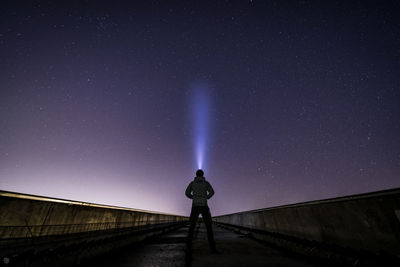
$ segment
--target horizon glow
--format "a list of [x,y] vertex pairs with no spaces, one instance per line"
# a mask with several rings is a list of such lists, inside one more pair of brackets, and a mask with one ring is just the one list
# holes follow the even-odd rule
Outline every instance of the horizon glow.
[[209,143],[210,117],[210,107],[211,109],[210,101],[209,88],[210,87],[203,83],[202,84],[198,84],[193,87],[191,103],[192,103],[192,115],[191,119],[193,124],[193,130],[194,154],[196,166],[199,169],[204,169],[205,165],[207,152]]

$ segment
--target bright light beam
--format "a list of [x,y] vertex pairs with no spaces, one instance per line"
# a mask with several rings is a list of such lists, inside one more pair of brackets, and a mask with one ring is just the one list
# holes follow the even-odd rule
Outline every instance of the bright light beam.
[[210,98],[208,86],[204,84],[198,84],[193,87],[192,96],[192,115],[194,130],[194,149],[197,168],[203,169],[205,164],[205,159],[209,143],[208,137],[209,139],[210,115]]

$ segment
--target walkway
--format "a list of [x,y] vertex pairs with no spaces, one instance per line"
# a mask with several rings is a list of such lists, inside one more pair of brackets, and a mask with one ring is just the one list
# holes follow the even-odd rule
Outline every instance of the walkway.
[[193,246],[191,266],[196,267],[229,266],[229,267],[250,266],[267,266],[271,267],[276,266],[288,266],[299,267],[314,266],[299,259],[291,257],[258,242],[246,236],[218,227],[214,227],[215,236],[217,249],[219,253],[215,254],[210,254],[207,239],[206,231],[205,227],[198,227],[196,240],[194,241]]
[[[218,227],[214,227],[215,238],[219,254],[210,254],[208,246],[206,231],[204,224],[198,224],[195,234],[195,239],[193,242],[192,254],[187,258],[191,262],[185,265],[185,243],[188,227],[185,227],[165,235],[150,239],[145,242],[108,254],[90,261],[90,265],[105,266],[141,266],[146,267],[150,266],[179,267],[187,266],[198,267],[227,266],[231,267],[242,266],[290,266],[299,267],[314,266],[301,260],[286,255],[278,251],[268,247],[246,236]],[[86,266],[85,261],[81,265]]]
[[185,258],[186,238],[188,230],[188,227],[184,227],[164,235],[150,238],[144,242],[128,246],[123,249],[103,255],[94,259],[90,259],[86,262],[84,262],[77,266],[111,266],[120,267],[124,266],[141,267],[150,267],[154,266],[167,267],[181,267],[185,266]]

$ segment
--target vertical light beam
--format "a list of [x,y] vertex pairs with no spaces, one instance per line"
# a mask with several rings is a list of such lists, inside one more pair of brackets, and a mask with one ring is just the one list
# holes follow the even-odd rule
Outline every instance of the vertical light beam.
[[194,135],[194,149],[197,168],[202,169],[205,167],[205,160],[208,148],[209,142],[210,113],[210,100],[209,89],[206,84],[198,84],[193,86],[192,97],[192,115]]

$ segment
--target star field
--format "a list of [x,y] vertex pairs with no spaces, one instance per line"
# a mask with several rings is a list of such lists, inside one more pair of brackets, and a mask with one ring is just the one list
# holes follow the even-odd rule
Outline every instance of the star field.
[[216,1],[182,2],[147,1],[140,3],[89,1],[31,1],[18,5],[12,2],[4,4],[0,11],[0,189],[63,198],[180,214],[188,214],[191,203],[183,194],[187,184],[193,179],[196,168],[193,157],[193,130],[190,115],[190,88],[193,83],[202,82],[209,84],[212,101],[206,174],[216,193],[209,203],[213,215],[399,187],[400,163],[400,34],[399,3],[395,1]]

